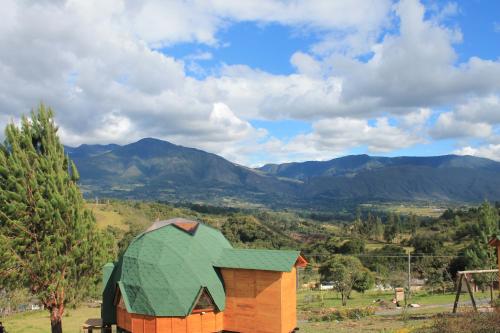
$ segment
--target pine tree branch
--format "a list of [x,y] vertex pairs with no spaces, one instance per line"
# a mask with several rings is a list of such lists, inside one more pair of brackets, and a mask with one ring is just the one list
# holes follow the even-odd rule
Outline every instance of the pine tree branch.
[[[29,206],[32,213],[30,216],[34,215],[36,203],[31,186],[27,186],[28,196]],[[37,235],[35,232],[33,238],[35,242],[36,253],[39,260],[41,260],[41,253]],[[30,179],[34,176],[30,168],[28,172],[29,177],[28,178]]]
[[0,215],[7,220],[10,224],[15,226],[16,227],[20,230],[28,235],[34,240],[36,239],[36,235],[29,230],[25,227],[11,219],[11,218],[2,211],[0,211]]
[[[39,279],[38,275],[33,271],[29,262],[24,259],[13,249],[9,246],[7,249],[13,256],[16,261],[17,262],[25,269],[29,272],[30,279],[32,279],[32,281],[37,281],[40,287],[40,289],[47,286],[49,284]],[[4,237],[4,240],[9,238],[2,234],[0,234],[0,237]]]
[[0,276],[5,277],[9,276],[11,273],[15,273],[19,271],[19,270],[20,269],[16,268],[13,267],[2,271],[0,271]]

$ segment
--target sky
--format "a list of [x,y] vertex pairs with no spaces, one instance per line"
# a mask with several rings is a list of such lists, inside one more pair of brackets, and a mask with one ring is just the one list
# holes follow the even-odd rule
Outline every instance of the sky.
[[54,108],[61,138],[66,145],[130,143],[145,137],[153,137],[218,154],[236,163],[251,166],[292,161],[325,160],[350,154],[429,156],[447,154],[473,155],[500,160],[500,0],[470,0],[459,1],[409,0],[259,0],[239,1],[223,0],[147,1],[119,0],[108,1],[92,0],[0,0],[2,11],[0,23],[0,126],[17,121],[42,102]]

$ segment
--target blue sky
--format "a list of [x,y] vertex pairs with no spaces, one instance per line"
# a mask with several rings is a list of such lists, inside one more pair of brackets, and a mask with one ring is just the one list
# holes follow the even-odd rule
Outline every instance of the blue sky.
[[[190,72],[194,77],[201,78],[217,70],[221,64],[236,65],[243,64],[275,74],[290,75],[296,70],[290,62],[291,56],[298,51],[308,52],[313,44],[319,41],[322,31],[302,31],[298,28],[275,23],[243,22],[236,22],[222,29],[217,35],[220,45],[211,46],[193,42],[176,44],[159,50],[165,54],[174,56],[178,58],[185,58],[191,55],[208,52],[214,57],[210,60],[200,61],[199,65],[206,71],[205,75]],[[474,56],[490,60],[497,60],[500,55],[500,2],[492,0],[432,1],[422,1],[428,8],[427,17],[436,15],[435,8],[441,9],[448,5],[456,6],[456,12],[449,17],[443,20],[442,24],[452,28],[459,27],[463,36],[463,41],[454,45],[457,55],[457,63],[463,62]],[[387,31],[397,31],[397,29],[387,29]]]
[[[313,45],[319,41],[324,32],[311,29],[301,30],[297,27],[274,23],[246,22],[236,22],[222,29],[217,35],[220,44],[213,46],[191,42],[178,44],[160,49],[162,53],[184,59],[189,63],[193,54],[210,54],[210,59],[196,61],[198,70],[186,72],[197,79],[202,79],[210,75],[217,75],[222,65],[244,65],[276,75],[291,75],[297,70],[289,60],[296,51],[310,52]],[[455,66],[459,66],[475,56],[485,60],[498,61],[500,53],[500,2],[496,1],[475,0],[454,2],[448,1],[421,1],[427,8],[425,16],[428,20],[443,14],[440,24],[444,27],[459,30],[462,36],[461,40],[452,44],[456,54]],[[249,119],[253,126],[267,130],[270,135],[286,142],[298,135],[312,133],[312,122],[298,119],[281,119],[277,120]],[[436,155],[453,153],[457,146],[457,141],[449,138],[439,139],[429,138],[427,142],[385,152],[386,156],[411,155]],[[368,145],[361,145],[346,150],[345,154],[370,153]],[[449,112],[451,107],[443,105],[429,118],[429,126],[435,123],[441,111]],[[397,21],[394,26],[390,27],[380,33],[379,40],[387,33],[398,33]],[[372,56],[371,51],[355,57],[366,63]],[[368,125],[373,126],[376,120],[368,117]],[[389,115],[390,123],[394,122],[393,118]],[[474,144],[481,144],[477,139]]]
[[6,0],[4,18],[0,24],[0,69],[5,77],[0,84],[0,121],[17,119],[42,100],[54,107],[64,142],[72,146],[87,143],[127,143],[145,137],[155,137],[219,154],[235,162],[252,166],[270,162],[324,160],[348,154],[364,153],[389,156],[410,155],[470,154],[500,160],[500,2],[492,0],[444,1],[424,0],[315,0],[193,1],[171,2],[148,0],[140,3],[87,1],[28,3]]

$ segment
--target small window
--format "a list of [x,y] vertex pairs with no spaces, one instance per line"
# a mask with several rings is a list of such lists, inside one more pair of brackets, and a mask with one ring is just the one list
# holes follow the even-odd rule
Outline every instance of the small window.
[[193,307],[193,312],[213,311],[215,310],[215,306],[213,301],[206,289],[204,288],[200,295],[194,308]]

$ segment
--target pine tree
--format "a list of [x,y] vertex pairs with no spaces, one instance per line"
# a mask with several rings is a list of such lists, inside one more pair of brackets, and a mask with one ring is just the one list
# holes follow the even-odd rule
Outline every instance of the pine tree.
[[52,110],[41,104],[36,112],[31,112],[31,118],[23,117],[19,127],[14,124],[7,125],[5,132],[5,141],[0,147],[0,285],[12,288],[27,287],[33,295],[36,295],[50,312],[51,328],[53,333],[62,333],[62,318],[66,305],[79,301],[97,281],[103,263],[110,257],[111,240],[97,229],[95,219],[90,211],[85,208],[82,196],[76,182],[79,177],[76,167],[64,153],[64,149],[58,138]]
[[397,223],[395,215],[391,213],[388,218],[388,221],[384,229],[384,239],[388,242],[392,243],[397,236],[398,232]]
[[418,227],[418,221],[416,216],[413,212],[410,216],[410,225],[411,233],[412,235],[416,235]]
[[380,240],[383,238],[384,232],[384,226],[382,223],[381,218],[377,216],[375,221],[374,234],[376,240]]
[[[488,241],[492,235],[498,234],[500,230],[500,217],[496,208],[492,206],[487,202],[485,202],[478,208],[478,218],[476,227],[478,231],[477,235],[473,237],[473,242],[465,249],[466,269],[491,269],[496,267],[497,263],[497,259],[494,248],[488,245]],[[484,286],[486,283],[491,282],[491,277],[484,275],[477,275],[475,278],[476,284]]]

